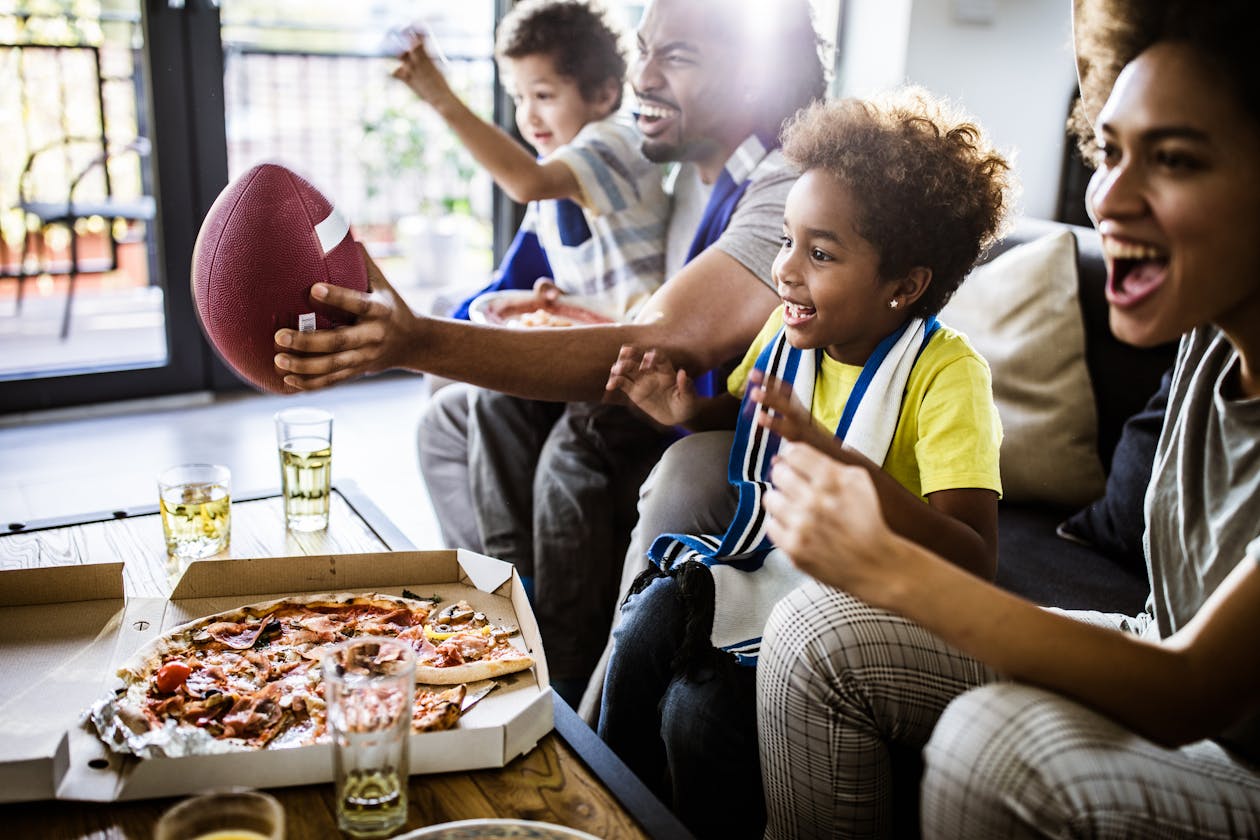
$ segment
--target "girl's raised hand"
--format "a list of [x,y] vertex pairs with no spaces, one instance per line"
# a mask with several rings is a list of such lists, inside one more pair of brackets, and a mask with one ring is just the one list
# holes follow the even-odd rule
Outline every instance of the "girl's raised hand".
[[806,444],[838,458],[842,443],[815,422],[809,411],[793,394],[789,383],[771,376],[766,376],[763,371],[753,369],[749,375],[750,399],[759,406],[754,420],[757,424],[772,431],[787,441],[794,441]]
[[840,463],[809,446],[785,441],[774,460],[771,475],[773,487],[763,498],[769,516],[768,535],[800,569],[820,581],[852,592],[860,597],[872,592],[870,587],[885,581],[887,560],[895,554],[891,543],[897,539],[885,522],[873,482],[867,469]]
[[699,400],[692,381],[683,370],[677,369],[664,354],[655,349],[642,350],[632,345],[623,345],[610,371],[606,391],[620,391],[653,419],[665,425],[677,425],[685,423],[695,415],[699,407]]

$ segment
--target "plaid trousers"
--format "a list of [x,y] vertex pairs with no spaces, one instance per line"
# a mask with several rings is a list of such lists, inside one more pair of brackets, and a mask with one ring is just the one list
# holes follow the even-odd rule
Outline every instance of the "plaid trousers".
[[[895,810],[908,807],[893,800],[893,755],[925,748],[920,823],[924,837],[993,838],[1034,837],[1260,837],[1260,770],[1208,740],[1171,750],[1151,743],[1097,713],[1052,692],[1000,680],[994,671],[904,618],[870,606],[834,588],[811,581],[780,602],[768,621],[758,670],[758,726],[768,818],[766,838],[879,837],[892,833]],[[1145,635],[1155,632],[1146,618],[1070,611],[1071,617]]]

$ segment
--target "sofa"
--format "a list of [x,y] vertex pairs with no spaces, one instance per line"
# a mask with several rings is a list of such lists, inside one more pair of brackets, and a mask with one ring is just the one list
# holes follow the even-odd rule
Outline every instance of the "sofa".
[[[1176,342],[1144,349],[1124,344],[1110,332],[1105,294],[1106,268],[1096,230],[1035,219],[1021,219],[988,257],[992,265],[1017,248],[1067,231],[1075,247],[1076,295],[1084,341],[1084,358],[1096,423],[1093,446],[1106,480],[1094,499],[1068,501],[1052,493],[1039,500],[1037,494],[1005,497],[999,505],[998,584],[1045,606],[1130,613],[1141,611],[1150,589],[1139,540],[1143,529],[1142,501],[1167,396],[1168,373],[1178,350]],[[994,369],[994,389],[1003,412],[999,376],[1010,372]],[[1007,462],[1003,460],[1003,480],[1007,474]],[[1126,541],[1114,532],[1129,533]]]
[[[1005,429],[1002,470],[1005,494],[999,505],[999,585],[1043,605],[1131,613],[1141,610],[1149,590],[1140,544],[1142,497],[1162,416],[1161,381],[1174,362],[1176,342],[1152,348],[1136,348],[1119,341],[1110,333],[1105,295],[1106,270],[1097,233],[1091,228],[1025,218],[989,253],[988,266],[976,269],[941,317],[948,324],[969,319],[959,310],[965,290],[979,306],[964,330],[989,361],[993,371],[995,394]],[[1037,310],[1053,305],[1053,293],[1037,288],[1020,288],[1020,284],[1051,285],[1008,265],[1026,251],[1057,236],[1062,241],[1066,258],[1075,262],[1075,300],[1079,319],[1084,347],[1076,352],[1088,378],[1088,393],[1070,385],[1074,395],[1094,404],[1094,438],[1087,441],[1088,405],[1079,411],[1085,418],[1046,417],[1056,427],[1084,423],[1073,443],[1093,448],[1104,485],[1086,483],[1065,495],[1056,476],[1084,457],[1062,452],[1049,440],[1054,430],[1013,428],[1004,394],[1007,385],[1023,385],[1048,348],[1024,348],[1012,358],[1001,359],[1004,349],[992,346],[994,341],[1010,342],[1011,336],[991,335],[1003,327],[985,322],[994,318],[995,284],[1016,297],[1018,306]],[[1024,458],[1037,457],[1044,480],[1016,488],[1021,446]],[[1071,341],[1072,328],[1060,326],[1047,332],[1054,344]],[[1009,326],[1036,341],[1036,329],[1017,323]],[[1128,530],[1127,550],[1107,531]],[[1043,399],[1070,402],[1062,394],[1040,394]],[[1070,292],[1073,278],[1061,278]],[[1017,433],[1033,439],[1012,440]]]
[[[1097,416],[1096,452],[1107,476],[1103,495],[1080,509],[1060,504],[1002,500],[999,510],[999,584],[1038,603],[1072,609],[1089,609],[1134,613],[1142,609],[1150,589],[1140,543],[1143,498],[1156,439],[1161,426],[1169,378],[1178,345],[1174,342],[1152,348],[1137,348],[1120,342],[1110,331],[1105,297],[1106,269],[1097,232],[1090,228],[1024,219],[993,253],[993,259],[1017,246],[1059,230],[1069,230],[1075,240],[1079,306],[1085,337],[1085,360]],[[1122,546],[1112,533],[1128,530],[1127,545]]]

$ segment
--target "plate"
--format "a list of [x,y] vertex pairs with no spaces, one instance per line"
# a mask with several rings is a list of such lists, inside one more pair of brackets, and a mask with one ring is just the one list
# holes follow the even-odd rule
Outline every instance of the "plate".
[[498,840],[503,837],[518,840],[597,840],[593,835],[563,826],[542,822],[511,819],[474,819],[445,823],[422,828],[394,838],[392,840]]
[[533,328],[549,326],[576,326],[614,323],[614,319],[587,298],[580,296],[563,296],[556,302],[540,305],[537,297],[529,290],[509,290],[484,294],[474,299],[469,307],[470,320],[483,324]]

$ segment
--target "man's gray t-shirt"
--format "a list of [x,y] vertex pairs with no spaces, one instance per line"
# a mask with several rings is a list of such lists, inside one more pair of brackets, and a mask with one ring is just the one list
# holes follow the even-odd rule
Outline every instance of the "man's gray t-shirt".
[[[1147,552],[1152,591],[1150,604],[1161,639],[1184,627],[1240,562],[1260,563],[1260,398],[1242,399],[1237,395],[1241,363],[1237,351],[1215,327],[1202,327],[1182,339],[1169,400],[1170,409],[1157,446],[1151,483],[1146,496]],[[1230,729],[1220,740],[1253,759],[1260,757],[1260,714]]]
[[[728,224],[715,246],[735,259],[770,287],[775,287],[770,270],[779,250],[784,208],[787,194],[799,174],[786,163],[777,148],[765,156],[751,172],[749,185],[737,204]],[[683,164],[672,175],[672,206],[666,246],[666,278],[673,277],[683,266],[712,189],[701,181],[693,164]]]

